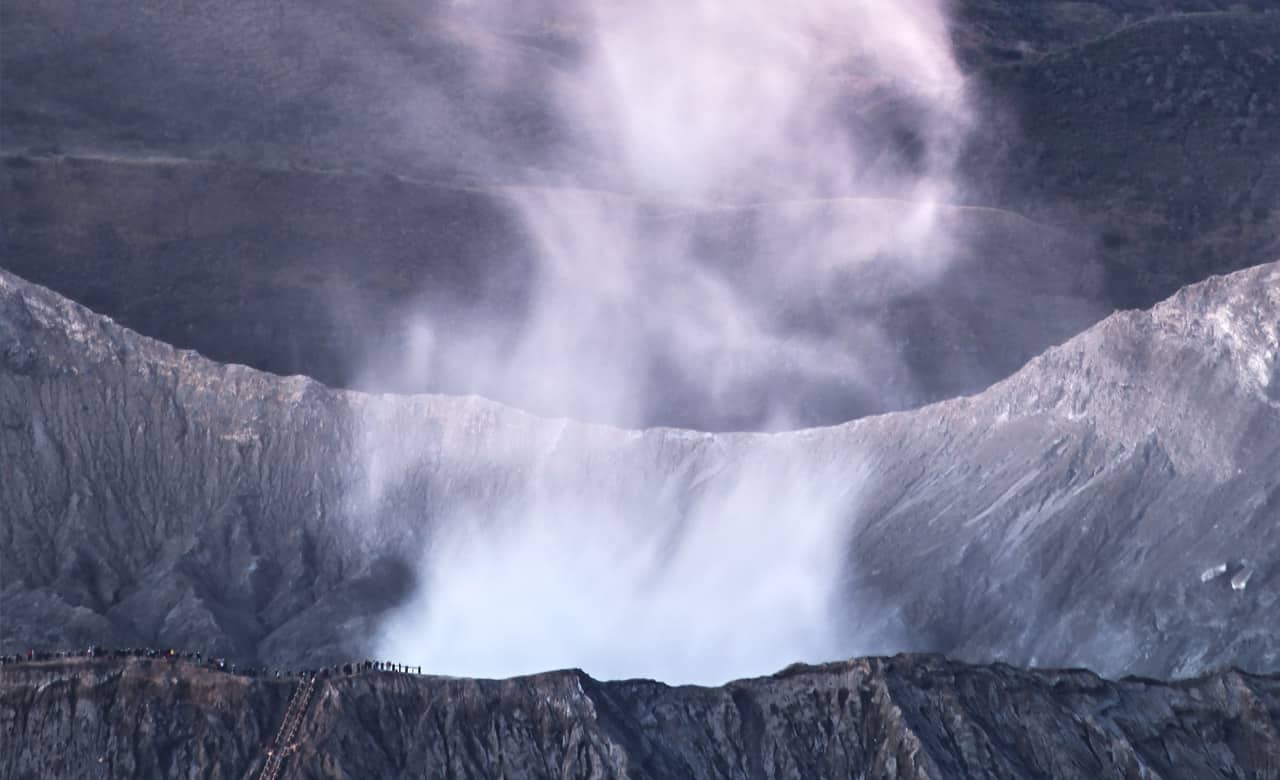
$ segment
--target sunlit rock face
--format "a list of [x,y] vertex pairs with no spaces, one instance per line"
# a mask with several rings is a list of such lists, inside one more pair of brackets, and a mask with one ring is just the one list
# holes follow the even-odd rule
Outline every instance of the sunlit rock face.
[[[712,682],[769,670],[789,661],[908,649],[941,650],[967,659],[1091,667],[1108,673],[1187,674],[1225,662],[1270,669],[1278,657],[1267,617],[1275,607],[1280,425],[1276,361],[1280,311],[1280,268],[1270,265],[1208,280],[1153,308],[1114,315],[980,395],[834,427],[779,434],[710,434],[668,429],[633,431],[535,417],[477,398],[366,395],[218,364],[139,336],[10,274],[0,278],[0,455],[11,467],[0,485],[4,649],[63,644],[163,644],[292,663],[331,660],[391,650],[404,661],[481,677],[576,664],[602,676]],[[1223,563],[1225,576],[1201,577]]]

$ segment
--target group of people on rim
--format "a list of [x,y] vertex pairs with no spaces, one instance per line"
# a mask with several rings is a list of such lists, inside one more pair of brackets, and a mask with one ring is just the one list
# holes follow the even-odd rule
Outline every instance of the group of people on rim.
[[161,660],[182,661],[233,674],[251,677],[272,677],[276,679],[295,677],[311,677],[322,678],[371,672],[388,672],[422,675],[422,667],[383,661],[366,660],[305,669],[274,669],[264,666],[240,666],[220,658],[207,658],[199,652],[152,648],[119,648],[109,649],[98,646],[92,646],[82,651],[38,651],[30,648],[25,654],[0,655],[0,665],[52,661],[79,658],[139,658]]

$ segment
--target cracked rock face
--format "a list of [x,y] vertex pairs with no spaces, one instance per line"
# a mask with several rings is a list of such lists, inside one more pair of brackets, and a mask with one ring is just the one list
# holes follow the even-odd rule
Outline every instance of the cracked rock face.
[[[421,586],[420,553],[462,505],[481,517],[570,486],[590,505],[621,507],[616,523],[640,523],[660,510],[685,523],[691,507],[751,462],[783,462],[845,481],[854,500],[840,507],[846,575],[837,602],[841,653],[935,650],[976,661],[1090,667],[1108,674],[1188,675],[1222,664],[1274,670],[1280,650],[1272,626],[1280,580],[1280,402],[1277,391],[1280,267],[1270,264],[1189,287],[1151,310],[1116,314],[979,395],[834,427],[775,435],[717,435],[665,429],[638,432],[541,419],[476,398],[370,396],[215,363],[136,335],[40,287],[0,274],[0,508],[0,646],[158,645],[196,648],[237,659],[312,664],[363,656],[387,613]],[[1230,575],[1203,579],[1202,573],[1225,562]]]
[[[718,688],[672,687],[648,681],[599,682],[577,670],[495,681],[372,673],[320,679],[297,733],[297,749],[285,759],[283,777],[366,777],[385,776],[561,778],[793,778],[826,777],[915,778],[1268,777],[1280,768],[1280,678],[1227,671],[1172,684],[1134,678],[1113,682],[1084,671],[1021,671],[1005,666],[970,666],[930,656],[897,656],[791,668],[775,676],[739,681]],[[180,662],[93,659],[4,666],[0,668],[0,767],[5,776],[173,776],[196,764],[210,777],[241,777],[261,770],[266,746],[299,682],[237,677]]]

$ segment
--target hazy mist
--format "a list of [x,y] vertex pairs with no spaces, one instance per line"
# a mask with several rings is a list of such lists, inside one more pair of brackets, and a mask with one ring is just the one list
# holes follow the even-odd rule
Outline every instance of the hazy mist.
[[[653,2],[587,3],[559,11],[577,27],[581,49],[549,87],[556,114],[581,146],[574,158],[555,161],[558,186],[512,186],[503,193],[524,227],[536,265],[528,308],[516,337],[478,317],[442,327],[425,315],[409,324],[409,353],[376,365],[421,386],[440,373],[456,384],[543,413],[643,427],[658,406],[715,409],[754,428],[783,429],[802,424],[815,395],[891,393],[910,385],[874,312],[833,306],[829,292],[857,284],[864,299],[880,285],[909,289],[933,280],[948,262],[950,240],[938,215],[957,190],[952,164],[970,121],[939,4],[870,1],[660,0]],[[775,670],[786,663],[849,655],[851,633],[831,608],[841,591],[858,479],[847,464],[811,469],[803,453],[792,450],[713,468],[694,495],[664,495],[661,475],[618,474],[617,479],[661,494],[639,512],[590,484],[532,479],[480,513],[467,506],[423,507],[420,522],[431,526],[417,595],[386,624],[378,652],[443,673],[492,677],[574,665],[604,677],[651,676],[675,682],[712,682]],[[408,471],[386,466],[395,431],[373,431],[369,438],[370,463],[378,463],[374,501]],[[515,440],[503,446],[537,473],[536,451]],[[507,6],[471,3],[458,8],[500,19]],[[502,81],[499,63],[473,74],[478,85]]]

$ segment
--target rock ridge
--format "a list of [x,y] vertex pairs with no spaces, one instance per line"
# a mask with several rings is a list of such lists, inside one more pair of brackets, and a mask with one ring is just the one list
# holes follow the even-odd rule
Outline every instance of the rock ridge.
[[[1272,264],[1209,280],[1148,311],[1119,312],[980,394],[837,426],[780,434],[710,434],[672,429],[633,431],[540,418],[478,398],[368,395],[213,362],[136,335],[42,288],[0,272],[0,460],[13,466],[0,486],[0,647],[11,653],[33,646],[187,646],[248,662],[308,664],[361,656],[383,617],[418,587],[420,550],[463,507],[493,517],[558,490],[587,506],[615,506],[620,529],[662,515],[690,523],[690,499],[732,484],[752,463],[783,463],[824,476],[854,499],[841,520],[849,539],[843,645],[854,654],[912,650],[945,652],[970,661],[1090,667],[1111,675],[1185,676],[1225,663],[1265,671],[1280,666],[1280,651],[1267,619],[1280,595],[1280,409],[1275,400],[1280,267]],[[1220,564],[1232,574],[1202,582],[1201,573]],[[1240,590],[1228,583],[1247,568]]]
[[[284,776],[587,777],[787,778],[845,776],[876,778],[1145,776],[1169,778],[1264,777],[1280,768],[1280,678],[1227,670],[1176,683],[1130,678],[1112,682],[1082,670],[1020,670],[1005,665],[969,666],[937,656],[902,655],[793,667],[773,676],[736,681],[718,688],[672,687],[645,680],[601,682],[575,669],[506,680],[478,680],[375,672],[321,678],[298,735],[298,749],[285,760]],[[210,777],[246,777],[260,769],[265,745],[297,682],[240,677],[172,661],[92,659],[0,666],[0,770],[7,776],[127,774],[140,777],[174,776],[196,765]]]

